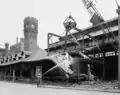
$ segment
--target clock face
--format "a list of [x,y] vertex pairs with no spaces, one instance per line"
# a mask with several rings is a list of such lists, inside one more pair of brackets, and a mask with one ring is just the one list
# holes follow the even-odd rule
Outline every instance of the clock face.
[[35,25],[32,24],[31,27],[33,30],[35,27]]
[[25,25],[25,29],[26,28],[29,26]]

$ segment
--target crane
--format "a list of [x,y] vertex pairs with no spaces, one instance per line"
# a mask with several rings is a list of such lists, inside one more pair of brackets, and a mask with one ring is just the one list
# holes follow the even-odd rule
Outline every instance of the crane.
[[95,6],[95,4],[90,0],[82,0],[83,3],[86,8],[92,17],[95,16],[96,16],[97,19],[95,19],[96,21],[97,22],[93,21],[95,22],[91,21],[93,24],[97,24],[104,21],[103,17],[101,15]]
[[[100,23],[106,21],[104,19],[95,6],[96,5],[92,2],[94,1],[88,0],[82,0],[82,1],[84,5],[88,11],[89,13],[92,17],[90,21],[90,23],[91,21],[93,25],[96,25]],[[113,42],[111,44],[115,51],[117,51],[118,50],[114,43],[113,44],[114,41],[117,42],[118,42],[114,35],[111,31],[107,23],[106,27],[104,27],[101,23],[100,27],[103,32],[106,36],[107,37],[111,36],[114,40],[113,39]],[[109,36],[108,34],[109,32]]]

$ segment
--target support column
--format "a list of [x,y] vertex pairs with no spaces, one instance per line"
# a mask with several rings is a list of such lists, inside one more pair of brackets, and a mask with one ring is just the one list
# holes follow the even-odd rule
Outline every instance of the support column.
[[5,67],[4,71],[5,69],[4,73],[5,71],[4,75],[4,79],[6,79],[7,72],[7,68]]
[[42,65],[40,66],[41,72],[41,87],[43,84],[43,77],[42,73],[43,73],[42,69]]
[[[105,68],[106,70],[105,66],[105,62],[103,62],[103,81],[105,78]],[[103,59],[103,61],[104,61],[104,60]]]
[[82,38],[82,49],[83,51],[85,47],[84,46],[84,35]]
[[88,64],[88,80],[91,80],[91,73],[90,68],[90,64]]
[[11,64],[10,66],[10,78],[11,76]]
[[9,76],[11,81],[11,64],[10,66],[10,71]]
[[118,48],[119,51],[118,58],[118,89],[120,89],[120,7],[119,5],[117,10],[118,16],[118,41],[119,45],[118,43],[119,50]]
[[20,70],[20,78],[22,78],[22,70]]
[[31,68],[31,78],[35,77],[34,76],[34,70],[35,69]]
[[14,83],[15,79],[15,69],[13,69],[13,74],[12,78],[13,76],[12,80]]
[[48,53],[48,57],[49,55],[49,43],[50,37],[49,39],[49,34],[48,32],[47,37],[48,41],[47,41]]

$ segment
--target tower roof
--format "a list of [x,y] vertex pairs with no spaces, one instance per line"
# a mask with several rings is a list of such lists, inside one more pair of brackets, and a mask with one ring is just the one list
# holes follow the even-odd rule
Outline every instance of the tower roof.
[[29,23],[27,22],[31,23],[30,22],[34,23],[38,23],[38,20],[36,18],[28,16],[28,18],[27,16],[24,20],[24,23]]

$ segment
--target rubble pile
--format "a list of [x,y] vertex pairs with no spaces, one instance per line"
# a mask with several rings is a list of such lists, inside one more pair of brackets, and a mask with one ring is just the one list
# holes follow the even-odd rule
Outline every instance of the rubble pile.
[[72,85],[75,87],[80,87],[91,88],[95,89],[93,88],[98,89],[104,89],[102,90],[109,89],[111,90],[118,89],[118,81],[117,80],[111,81],[102,81],[99,80],[95,81],[89,81],[81,82],[77,84]]
[[107,90],[117,90],[118,88],[118,81],[117,80],[111,81],[104,81],[99,80],[95,81],[80,81],[75,83],[65,82],[64,83],[60,82],[55,83],[51,82],[45,82],[44,85],[50,85],[64,87],[72,87],[76,88],[74,87],[79,88],[93,89]]

